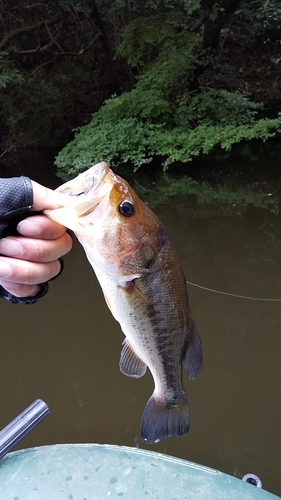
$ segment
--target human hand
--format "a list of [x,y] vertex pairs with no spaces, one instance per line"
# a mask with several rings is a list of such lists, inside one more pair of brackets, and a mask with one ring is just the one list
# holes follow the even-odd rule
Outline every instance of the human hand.
[[[50,220],[44,215],[38,214],[27,218],[23,220],[18,224],[17,229],[21,236],[9,236],[0,240],[0,284],[10,293],[18,297],[32,297],[38,294],[40,290],[40,284],[50,280],[60,272],[61,265],[58,259],[62,256],[69,252],[72,246],[72,239],[66,232],[66,228],[55,222]],[[33,194],[33,211],[40,211],[47,209],[59,208],[63,204],[60,203],[62,195],[43,186],[33,181],[32,180]]]

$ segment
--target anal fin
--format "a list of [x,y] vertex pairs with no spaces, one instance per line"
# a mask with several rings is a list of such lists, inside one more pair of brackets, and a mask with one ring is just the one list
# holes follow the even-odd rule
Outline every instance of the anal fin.
[[194,321],[190,319],[189,327],[184,345],[183,364],[189,378],[193,380],[197,377],[200,372],[202,367],[203,357],[201,340]]
[[126,338],[123,343],[124,344],[121,352],[119,366],[122,373],[130,377],[135,378],[140,378],[145,374],[147,366],[136,354],[133,349],[129,341]]

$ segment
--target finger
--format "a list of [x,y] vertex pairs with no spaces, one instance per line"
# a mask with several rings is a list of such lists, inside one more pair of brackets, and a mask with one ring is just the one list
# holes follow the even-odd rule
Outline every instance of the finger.
[[18,259],[40,263],[49,262],[56,260],[70,251],[72,244],[72,239],[66,232],[61,236],[54,240],[48,240],[20,237],[7,237],[0,240],[0,254]]
[[33,207],[34,211],[41,211],[45,209],[52,209],[57,208],[64,205],[64,195],[50,189],[49,189],[34,181],[31,180],[33,189]]
[[59,237],[66,231],[65,227],[56,222],[52,221],[47,216],[43,215],[35,215],[27,218],[20,222],[17,227],[17,231],[24,236],[34,238],[32,237],[47,239],[55,239]]
[[27,285],[33,285],[43,283],[50,280],[58,274],[61,268],[61,263],[57,260],[47,263],[33,262],[0,256],[0,280],[5,282],[16,283]]
[[16,283],[9,282],[4,280],[0,280],[1,285],[10,293],[15,296],[23,298],[24,297],[33,297],[39,293],[40,291],[41,286],[39,285],[27,285]]

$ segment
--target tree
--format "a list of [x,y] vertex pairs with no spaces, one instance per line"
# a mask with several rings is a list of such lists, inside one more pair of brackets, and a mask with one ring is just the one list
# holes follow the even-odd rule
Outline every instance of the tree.
[[90,119],[91,115],[101,104],[103,100],[118,88],[119,83],[114,67],[112,41],[109,36],[110,30],[100,12],[106,4],[89,0],[50,0],[46,2],[31,0],[0,0],[0,85],[2,89],[0,97],[2,140],[2,153],[32,146],[59,145],[72,137],[72,128]]
[[[73,138],[73,128],[89,125],[76,131],[76,137],[58,157],[57,162],[63,175],[103,156],[112,162],[126,162],[136,168],[156,157],[165,167],[176,161],[185,162],[200,154],[205,154],[219,147],[230,149],[235,142],[257,138],[265,140],[280,132],[280,121],[276,111],[279,97],[278,75],[281,11],[278,0],[187,0],[114,0],[51,0],[47,2],[32,0],[0,0],[0,115],[2,158],[8,153],[24,148],[50,146],[59,148]],[[271,93],[264,76],[270,66]],[[272,99],[270,116],[263,103]]]
[[62,150],[56,161],[62,176],[74,173],[102,157],[116,166],[120,163],[127,163],[135,169],[157,158],[165,169],[174,162],[187,162],[196,156],[207,153],[219,147],[229,151],[232,145],[243,140],[259,139],[265,141],[281,131],[281,118],[276,115],[272,118],[261,118],[262,102],[256,102],[247,94],[232,89],[228,82],[217,81],[217,74],[221,73],[224,55],[220,36],[223,29],[230,25],[233,15],[240,2],[236,0],[222,2],[195,0],[184,3],[157,0],[153,2],[136,2],[131,11],[132,20],[125,26],[123,39],[116,50],[117,56],[124,58],[135,74],[135,83],[133,88],[106,101],[88,125],[78,129],[75,139]]

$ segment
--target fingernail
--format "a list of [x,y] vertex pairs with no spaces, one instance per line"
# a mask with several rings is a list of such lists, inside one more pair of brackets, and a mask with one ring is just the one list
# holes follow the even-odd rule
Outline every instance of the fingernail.
[[7,238],[9,239],[4,239],[0,241],[0,253],[6,255],[12,256],[15,257],[19,257],[23,252],[23,248],[19,241],[17,239]]
[[0,261],[0,277],[6,277],[10,275],[12,271],[12,270],[11,266],[7,263],[3,261]]
[[1,282],[2,286],[8,290],[10,292],[11,290],[14,291],[19,287],[19,283],[11,282],[5,280],[1,280]]
[[23,235],[26,236],[37,236],[40,232],[40,226],[39,224],[35,222],[27,221],[24,220],[20,222],[17,227],[18,232]]

